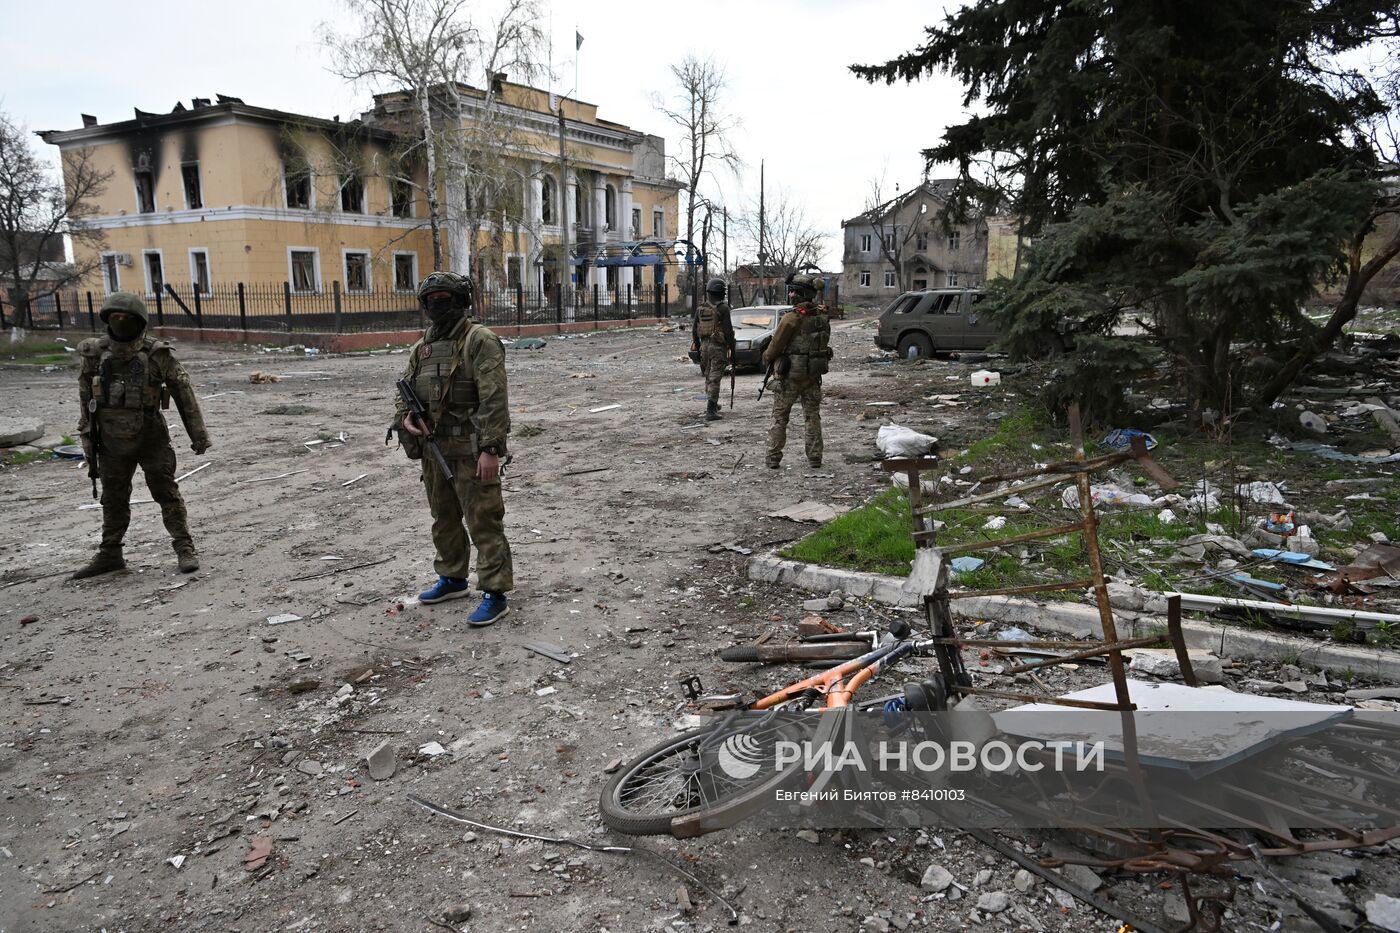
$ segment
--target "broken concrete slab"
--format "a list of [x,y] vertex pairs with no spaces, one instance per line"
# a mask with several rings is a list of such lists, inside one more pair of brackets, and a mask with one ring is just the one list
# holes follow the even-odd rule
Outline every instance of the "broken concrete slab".
[[[1174,649],[1138,648],[1124,654],[1131,654],[1130,669],[1136,673],[1166,678],[1178,678],[1182,676],[1179,662]],[[1222,661],[1205,651],[1188,649],[1188,657],[1193,672],[1199,682],[1210,684],[1223,683]]]
[[41,419],[13,415],[0,417],[0,448],[14,447],[27,444],[44,436],[45,428],[45,422]]
[[936,864],[932,864],[926,870],[920,882],[920,886],[922,890],[936,893],[945,890],[954,880],[952,874],[943,866]]
[[792,521],[803,522],[824,523],[832,520],[840,514],[850,510],[846,507],[833,507],[810,500],[801,502],[773,512],[768,513],[768,517],[777,518],[784,518]]
[[365,757],[371,779],[378,781],[387,780],[393,776],[397,769],[397,760],[391,743],[387,740],[379,745]]
[[1400,933],[1400,898],[1393,897],[1385,894],[1375,894],[1365,902],[1364,907],[1368,921],[1388,933]]

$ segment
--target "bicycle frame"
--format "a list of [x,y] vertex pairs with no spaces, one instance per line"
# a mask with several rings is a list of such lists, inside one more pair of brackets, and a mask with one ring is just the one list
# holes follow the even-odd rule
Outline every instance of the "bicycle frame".
[[794,683],[753,703],[749,708],[753,710],[769,710],[788,702],[811,690],[824,694],[826,710],[848,707],[857,690],[873,678],[909,655],[922,652],[934,646],[933,642],[905,638],[878,646],[868,653],[840,664],[824,672]]

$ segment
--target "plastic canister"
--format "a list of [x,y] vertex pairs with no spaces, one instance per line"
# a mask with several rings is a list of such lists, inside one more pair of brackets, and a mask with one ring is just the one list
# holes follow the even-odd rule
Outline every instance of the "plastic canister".
[[995,371],[981,370],[971,373],[971,385],[981,387],[999,385],[1001,381],[1001,374]]

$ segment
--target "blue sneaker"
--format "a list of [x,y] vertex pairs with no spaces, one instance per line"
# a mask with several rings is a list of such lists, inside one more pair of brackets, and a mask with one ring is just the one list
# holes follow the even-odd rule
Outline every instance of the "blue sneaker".
[[468,623],[475,627],[489,626],[505,616],[510,612],[504,593],[486,592],[482,601],[473,613],[468,617]]
[[425,604],[433,604],[452,599],[461,598],[469,595],[469,587],[467,579],[442,577],[440,575],[436,584],[419,594],[419,602]]

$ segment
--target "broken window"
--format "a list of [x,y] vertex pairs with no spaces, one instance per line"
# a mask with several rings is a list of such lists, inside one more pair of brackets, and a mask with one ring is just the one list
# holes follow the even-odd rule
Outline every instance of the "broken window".
[[164,282],[162,256],[158,250],[144,253],[147,276],[147,294],[156,294],[164,290]]
[[182,177],[184,188],[186,209],[200,209],[203,205],[198,162],[182,163]]
[[937,314],[954,314],[958,312],[958,301],[959,295],[955,293],[945,293],[937,295],[928,309],[928,313]]
[[346,252],[345,257],[345,289],[350,292],[365,292],[369,290],[370,276],[370,255],[366,252]]
[[541,191],[541,223],[551,225],[556,223],[555,215],[556,189],[556,184],[551,176],[546,175],[542,178]]
[[317,273],[316,250],[291,250],[289,256],[291,283],[292,290],[299,292],[311,292],[317,290],[319,286]]
[[151,213],[155,211],[154,181],[152,172],[148,169],[138,169],[135,174],[136,195],[138,212],[143,213]]
[[202,249],[190,250],[191,276],[191,281],[201,294],[206,295],[210,294],[211,288],[207,251]]
[[102,255],[102,268],[105,288],[108,294],[113,292],[120,291],[119,273],[117,255],[111,253]]
[[288,168],[284,174],[284,179],[286,195],[286,207],[296,209],[310,209],[312,205],[312,181],[310,171],[304,168],[292,170]]
[[951,251],[958,251],[960,247],[960,241],[961,235],[960,231],[954,230],[949,234],[948,241],[948,249]]
[[394,217],[409,218],[413,217],[413,190],[411,184],[403,179],[395,178],[390,180],[390,190],[391,212]]
[[871,273],[867,270],[862,270],[859,274],[859,286],[864,288],[866,287],[870,287],[871,281]]
[[416,253],[399,253],[394,256],[394,279],[396,291],[415,291],[417,282],[416,269]]
[[365,192],[363,180],[356,175],[351,175],[343,183],[341,187],[341,211],[352,213],[365,213]]
[[909,296],[897,299],[892,307],[892,313],[897,314],[904,314],[912,312],[921,300],[920,296],[914,295]]

